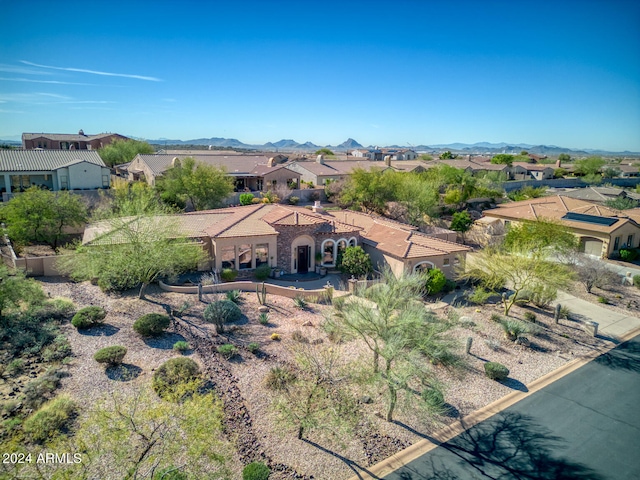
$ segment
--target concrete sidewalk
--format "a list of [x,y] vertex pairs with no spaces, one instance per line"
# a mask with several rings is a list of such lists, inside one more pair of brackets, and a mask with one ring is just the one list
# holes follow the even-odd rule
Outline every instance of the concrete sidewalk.
[[627,333],[640,327],[640,318],[633,315],[631,310],[628,314],[620,313],[599,305],[591,303],[576,297],[567,292],[559,291],[556,302],[569,309],[574,316],[579,319],[585,321],[593,321],[599,324],[598,334],[618,338],[622,337]]

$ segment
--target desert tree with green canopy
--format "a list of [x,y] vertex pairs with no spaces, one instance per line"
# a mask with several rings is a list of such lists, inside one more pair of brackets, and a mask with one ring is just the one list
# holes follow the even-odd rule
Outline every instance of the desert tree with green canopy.
[[0,212],[0,216],[6,224],[10,239],[20,247],[30,243],[39,242],[45,243],[57,251],[62,240],[68,236],[64,229],[68,227],[76,227],[81,225],[87,220],[87,208],[81,197],[66,191],[54,192],[34,186],[29,188],[24,192],[11,198]]
[[138,154],[154,154],[154,148],[146,142],[132,139],[122,140],[124,139],[118,139],[113,142],[99,149],[98,148],[98,153],[107,166],[112,167],[115,165],[131,162]]
[[234,179],[228,175],[225,168],[213,166],[197,161],[192,157],[188,157],[180,161],[176,162],[174,166],[166,171],[157,181],[157,188],[163,198],[176,198],[183,201],[189,201],[195,210],[202,210],[220,207],[224,199],[232,193],[234,188]]
[[372,354],[372,366],[369,377],[383,385],[387,393],[386,421],[392,421],[398,402],[399,393],[403,391],[406,399],[421,395],[414,387],[421,384],[423,391],[441,388],[427,365],[431,364],[456,365],[460,359],[453,353],[454,341],[446,334],[452,324],[428,312],[421,300],[424,290],[425,279],[420,274],[406,274],[397,278],[389,270],[383,274],[383,282],[358,291],[356,296],[335,305],[333,314],[327,318],[324,327],[342,336],[348,341],[358,339],[364,342]]

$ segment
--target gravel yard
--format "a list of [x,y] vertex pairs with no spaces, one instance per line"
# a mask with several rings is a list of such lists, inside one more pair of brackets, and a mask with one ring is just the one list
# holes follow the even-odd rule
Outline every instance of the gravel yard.
[[[112,390],[128,391],[150,381],[154,369],[170,358],[180,354],[171,349],[176,341],[186,339],[196,347],[190,354],[211,378],[225,406],[227,436],[239,445],[237,457],[230,460],[236,470],[249,459],[261,459],[276,467],[272,479],[286,478],[345,479],[354,474],[353,464],[365,467],[419,440],[421,434],[433,433],[444,425],[516,390],[524,390],[526,384],[605,343],[586,334],[578,323],[568,320],[554,325],[551,312],[534,310],[542,333],[532,338],[530,347],[519,346],[504,338],[501,327],[489,317],[494,313],[501,314],[501,307],[494,305],[456,309],[461,319],[453,333],[459,341],[458,351],[468,362],[462,372],[453,372],[441,367],[433,367],[439,379],[446,385],[445,400],[451,407],[448,415],[437,418],[426,418],[417,414],[398,411],[394,423],[385,422],[376,414],[384,411],[383,398],[376,390],[368,392],[374,403],[361,405],[365,414],[361,430],[351,439],[336,440],[322,432],[311,432],[307,440],[297,440],[295,430],[282,423],[272,405],[273,393],[264,386],[264,379],[269,369],[278,364],[292,361],[288,348],[293,332],[298,330],[310,340],[322,340],[323,345],[339,348],[345,357],[352,358],[368,354],[361,343],[332,344],[319,326],[329,306],[315,305],[305,312],[295,308],[292,299],[268,295],[269,325],[258,323],[258,302],[254,292],[242,293],[243,318],[231,326],[224,336],[216,336],[213,326],[203,322],[202,313],[207,303],[215,299],[215,295],[205,295],[201,304],[196,296],[165,292],[154,286],[149,287],[146,300],[137,300],[137,292],[128,292],[122,295],[108,295],[89,283],[73,283],[58,279],[40,279],[44,290],[52,297],[68,297],[79,307],[101,305],[109,312],[104,325],[89,334],[80,333],[69,325],[63,327],[72,346],[74,357],[68,368],[71,376],[63,380],[63,391],[84,402],[93,403]],[[186,300],[192,305],[163,338],[145,341],[133,332],[132,324],[141,315],[152,312],[165,313],[167,309],[178,309]],[[106,371],[91,358],[98,349],[110,345],[123,345],[128,349],[123,370]],[[501,384],[484,377],[484,361],[498,361],[511,369],[509,379]],[[231,342],[240,348],[240,355],[229,362],[214,352],[214,346]],[[255,355],[244,349],[251,342],[260,343],[262,353]],[[466,337],[473,338],[471,355],[463,355]],[[512,316],[521,319],[526,309],[513,307]],[[273,333],[281,334],[282,341],[270,340]],[[446,316],[446,308],[435,312]]]

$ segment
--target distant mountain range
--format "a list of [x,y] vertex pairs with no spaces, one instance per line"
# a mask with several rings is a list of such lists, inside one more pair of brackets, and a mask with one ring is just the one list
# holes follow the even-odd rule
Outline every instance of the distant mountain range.
[[[627,151],[619,152],[586,149],[580,150],[550,145],[541,145],[479,142],[473,144],[459,143],[406,146],[396,145],[385,146],[388,148],[409,148],[419,152],[436,153],[447,150],[454,152],[468,154],[480,154],[513,153],[518,154],[523,150],[539,155],[557,155],[561,153],[567,153],[575,155],[615,155],[620,156],[627,155],[638,156],[640,153]],[[210,145],[216,147],[239,148],[253,150],[290,152],[303,151],[315,151],[321,148],[327,148],[339,152],[347,152],[355,149],[376,148],[373,146],[365,147],[354,139],[350,138],[338,145],[317,145],[311,142],[299,143],[291,139],[283,139],[276,142],[269,142],[261,145],[253,144],[246,144],[236,139],[213,137],[208,139],[204,138],[183,141],[169,139],[147,140],[150,144],[161,145]]]
[[[455,153],[470,154],[485,154],[508,153],[519,154],[523,149],[533,154],[552,156],[567,153],[576,156],[600,155],[609,156],[640,156],[640,152],[621,151],[617,152],[588,149],[573,149],[551,145],[541,145],[479,142],[474,144],[460,143],[422,145],[390,145],[385,148],[410,148],[417,152],[435,154],[448,150]],[[365,147],[354,139],[350,138],[338,145],[317,145],[312,142],[299,143],[292,139],[283,139],[276,142],[268,142],[261,145],[244,143],[237,139],[216,137],[185,140],[163,138],[157,139],[147,139],[132,137],[141,140],[145,140],[152,144],[161,146],[180,145],[208,146],[228,148],[280,152],[313,152],[323,148],[328,148],[337,152],[347,152],[355,149],[376,148],[372,146]],[[0,139],[0,143],[8,144],[17,146],[21,145],[20,136],[8,136],[4,139]]]

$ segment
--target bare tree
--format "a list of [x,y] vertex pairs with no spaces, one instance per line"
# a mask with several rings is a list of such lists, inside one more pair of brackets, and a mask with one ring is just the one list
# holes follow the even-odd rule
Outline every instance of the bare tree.
[[577,257],[573,267],[577,274],[578,281],[583,284],[587,292],[592,293],[593,286],[603,289],[621,283],[619,275],[609,269],[606,263],[600,260],[587,255],[582,254]]

